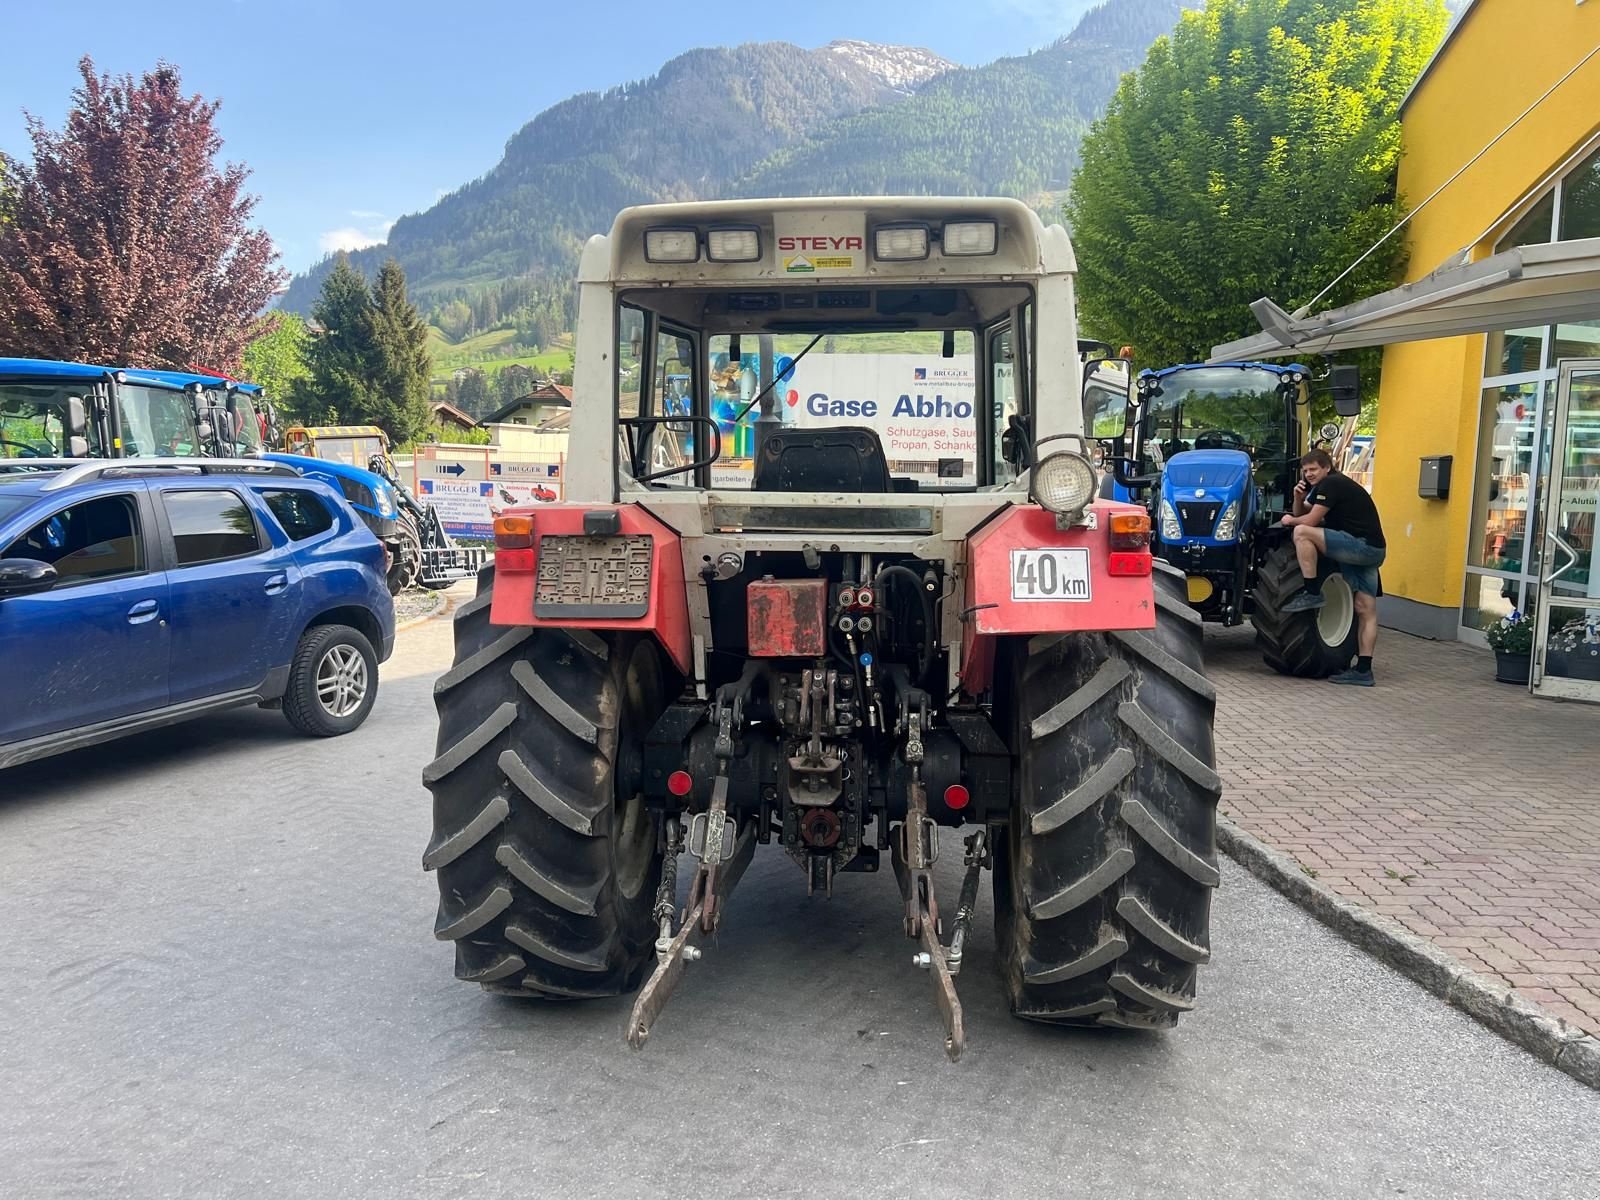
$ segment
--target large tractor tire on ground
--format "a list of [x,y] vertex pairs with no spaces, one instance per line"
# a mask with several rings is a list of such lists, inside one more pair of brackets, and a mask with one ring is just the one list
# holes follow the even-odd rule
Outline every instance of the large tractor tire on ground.
[[416,581],[420,573],[422,562],[422,549],[420,532],[415,521],[410,514],[402,510],[397,516],[397,535],[395,543],[391,547],[391,563],[387,578],[388,587],[391,595],[397,595]]
[[1213,724],[1215,691],[1203,673],[1200,617],[1186,604],[1183,574],[1156,564],[1157,627],[1152,631],[1042,635],[1016,648],[1008,709],[1019,767],[1006,844],[996,848],[994,885],[1001,970],[1013,1014],[1051,1023],[1166,1028],[1194,1004],[1197,967],[1209,959],[1209,899],[1220,877],[1215,850],[1215,812],[1221,785],[1214,768]]
[[1286,539],[1266,555],[1252,591],[1253,607],[1251,621],[1256,633],[1256,644],[1267,664],[1282,674],[1310,678],[1321,678],[1349,667],[1356,653],[1358,632],[1353,593],[1334,562],[1324,557],[1319,560],[1318,578],[1324,601],[1322,609],[1295,613],[1283,612],[1284,604],[1302,588],[1303,579],[1292,542]]
[[437,758],[424,770],[424,783],[433,793],[434,831],[422,865],[437,872],[440,896],[435,936],[455,943],[457,977],[495,990],[529,996],[588,998],[618,995],[636,989],[651,958],[656,931],[651,914],[661,869],[656,832],[638,788],[642,739],[670,696],[657,647],[649,638],[603,639],[590,631],[491,626],[489,620],[494,567],[479,576],[478,595],[455,614],[455,664],[434,686],[439,719]]

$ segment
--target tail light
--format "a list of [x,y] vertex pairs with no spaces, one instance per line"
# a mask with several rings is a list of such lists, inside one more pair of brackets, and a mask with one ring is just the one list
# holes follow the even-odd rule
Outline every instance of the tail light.
[[1149,547],[1151,540],[1151,522],[1147,513],[1117,513],[1110,517],[1108,574],[1115,577],[1146,577],[1152,573],[1152,560]]
[[533,548],[533,518],[528,515],[509,514],[496,517],[494,524],[496,554],[495,558],[496,570],[502,572],[532,572],[535,568],[535,556]]

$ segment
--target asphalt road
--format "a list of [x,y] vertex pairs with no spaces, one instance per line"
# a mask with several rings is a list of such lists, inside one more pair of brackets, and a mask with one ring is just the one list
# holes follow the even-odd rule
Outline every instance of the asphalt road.
[[694,967],[641,1054],[622,1044],[626,1001],[557,1005],[499,999],[452,980],[449,949],[431,939],[435,886],[418,865],[430,822],[419,774],[433,741],[430,683],[449,655],[447,620],[404,633],[372,718],[358,734],[325,743],[296,738],[279,715],[252,711],[0,774],[0,1196],[15,1197],[977,1196],[1252,1197],[1594,1197],[1600,1194],[1600,1096],[1529,1057],[1348,946],[1236,869],[1226,871],[1213,916],[1215,963],[1202,973],[1200,1006],[1173,1034],[1109,1036],[1029,1027],[1004,1015],[986,906],[962,978],[970,1048],[959,1065],[945,1062],[929,984],[900,935],[893,876],[843,876],[834,901],[807,900],[800,875],[775,847],[765,847],[732,902],[720,942]]

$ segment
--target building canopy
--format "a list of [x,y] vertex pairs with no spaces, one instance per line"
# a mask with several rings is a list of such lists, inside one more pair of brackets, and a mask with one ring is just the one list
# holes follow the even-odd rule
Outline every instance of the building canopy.
[[1518,246],[1474,263],[1443,266],[1425,278],[1337,309],[1297,318],[1266,297],[1250,306],[1264,332],[1214,347],[1210,362],[1272,359],[1488,332],[1506,329],[1600,318],[1600,238]]

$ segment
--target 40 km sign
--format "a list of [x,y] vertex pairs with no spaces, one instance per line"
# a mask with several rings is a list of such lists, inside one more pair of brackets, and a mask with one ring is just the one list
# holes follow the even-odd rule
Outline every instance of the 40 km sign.
[[1011,598],[1015,601],[1068,601],[1087,602],[1091,600],[1090,554],[1086,548],[1051,548],[1047,549],[1014,549],[1010,552],[1011,568]]

